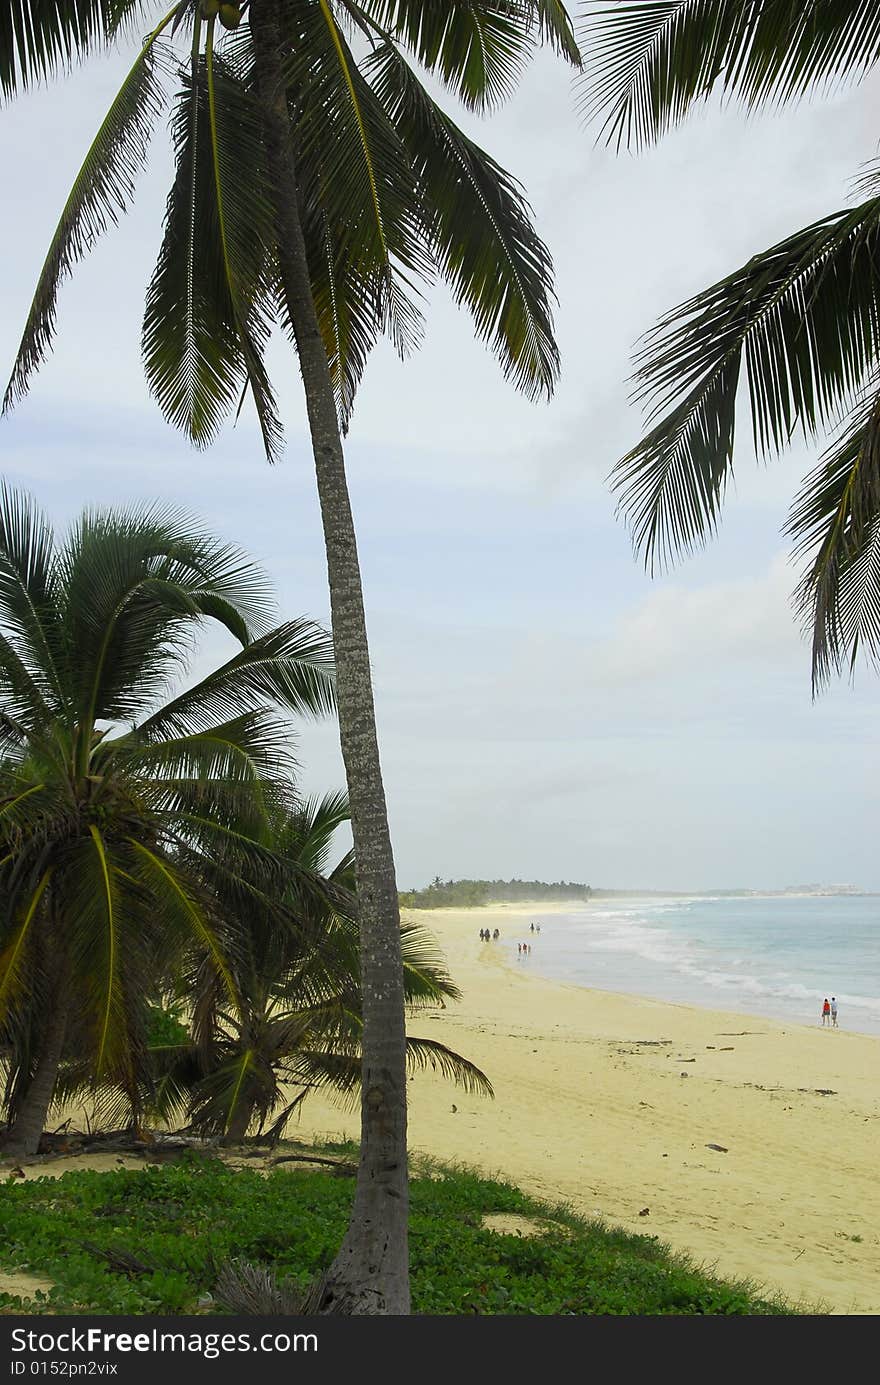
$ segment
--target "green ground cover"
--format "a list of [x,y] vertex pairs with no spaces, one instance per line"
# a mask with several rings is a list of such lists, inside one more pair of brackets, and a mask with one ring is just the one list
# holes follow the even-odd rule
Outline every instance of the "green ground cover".
[[[330,1260],[344,1233],[354,1182],[331,1171],[285,1166],[264,1174],[196,1155],[172,1164],[106,1172],[87,1171],[0,1185],[0,1269],[44,1276],[54,1286],[27,1301],[0,1291],[0,1311],[172,1314],[222,1310],[212,1297],[220,1267],[231,1260],[270,1266],[277,1277],[305,1287]],[[673,1254],[654,1237],[630,1234],[538,1203],[511,1185],[461,1170],[430,1170],[416,1174],[412,1184],[411,1240],[413,1311],[420,1314],[519,1314],[726,1315],[791,1313],[796,1310],[743,1284],[722,1283]],[[521,1217],[520,1232],[483,1225],[487,1217],[513,1227]]]

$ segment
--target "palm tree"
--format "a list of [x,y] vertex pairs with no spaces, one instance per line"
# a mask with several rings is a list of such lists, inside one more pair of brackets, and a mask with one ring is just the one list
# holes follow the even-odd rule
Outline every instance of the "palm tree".
[[[756,452],[764,457],[778,453],[798,430],[815,439],[834,425],[838,434],[805,480],[792,506],[786,530],[806,568],[795,599],[811,632],[814,692],[836,671],[854,667],[860,651],[880,660],[880,164],[868,168],[857,187],[858,205],[836,211],[755,256],[727,277],[670,311],[645,339],[637,359],[636,394],[649,406],[649,431],[617,466],[612,476],[636,543],[650,566],[700,545],[714,532],[732,468],[738,391],[744,372]],[[880,14],[866,0],[639,0],[589,9],[583,35],[592,70],[587,103],[610,141],[639,147],[653,142],[714,91],[757,109],[864,78],[880,61]]]
[[[29,496],[1,487],[0,500],[0,1045],[6,1057],[7,1154],[35,1153],[66,1047],[88,1057],[95,1082],[113,1080],[129,1094],[135,1112],[148,1013],[158,977],[194,947],[235,1008],[239,1001],[232,966],[236,934],[209,885],[210,875],[260,878],[267,894],[280,867],[264,840],[267,814],[287,790],[290,729],[280,712],[321,715],[334,706],[330,637],[306,619],[269,627],[271,600],[264,576],[238,549],[214,541],[183,514],[159,507],[85,513],[61,543]],[[169,683],[185,671],[198,628],[208,619],[219,622],[241,645],[238,653],[193,686],[168,698]]]
[[[565,6],[552,0],[254,0],[218,11],[232,31],[217,50],[217,0],[177,0],[150,31],[81,169],[50,248],[6,396],[6,409],[22,396],[51,343],[58,285],[100,232],[128,206],[154,122],[166,98],[166,48],[175,35],[187,30],[189,61],[178,66],[172,121],[177,174],[168,199],[164,242],[147,297],[142,348],[149,384],[166,416],[204,446],[249,390],[270,459],[280,448],[281,429],[262,356],[271,327],[279,322],[294,340],[303,380],[327,557],[341,744],[351,808],[357,872],[363,996],[361,1161],[351,1222],[327,1279],[326,1304],[335,1311],[408,1313],[405,1009],[397,889],[378,747],[361,578],[342,445],[367,355],[384,331],[405,355],[420,339],[418,285],[442,275],[515,386],[535,397],[550,396],[559,369],[551,315],[552,268],[516,181],[459,129],[419,80],[411,57],[472,109],[487,109],[511,92],[539,37],[575,65],[580,59]],[[16,85],[16,53],[24,82],[54,69],[74,44],[77,22],[87,41],[149,7],[130,0],[96,0],[89,26],[74,17],[86,0],[58,0],[70,21],[59,39],[49,18],[39,30],[41,47],[12,35],[0,67]],[[43,11],[50,0],[15,0],[27,9]]]
[[[361,1016],[358,934],[351,853],[327,873],[328,848],[335,830],[349,819],[346,796],[336,794],[273,814],[271,844],[291,875],[287,889],[268,906],[253,895],[238,901],[225,880],[217,881],[228,911],[243,909],[246,922],[232,968],[239,1003],[230,1006],[216,975],[202,968],[192,982],[194,1029],[151,1050],[158,1071],[153,1086],[154,1107],[163,1118],[187,1116],[194,1128],[236,1144],[256,1122],[261,1133],[272,1120],[269,1136],[278,1138],[294,1112],[311,1092],[325,1087],[348,1098],[359,1092]],[[409,923],[402,928],[404,990],[408,1011],[460,998],[426,932]],[[469,1090],[492,1095],[491,1085],[477,1067],[436,1040],[407,1036],[409,1068],[431,1066]]]
[[[74,1041],[58,1078],[58,1100],[67,1102],[89,1092],[95,1117],[113,1126],[133,1120],[135,1113],[169,1122],[186,1119],[199,1132],[238,1144],[256,1121],[258,1132],[276,1140],[309,1093],[324,1087],[350,1100],[359,1091],[361,1017],[358,940],[352,852],[328,870],[329,849],[338,828],[350,820],[345,795],[333,794],[304,802],[274,796],[260,840],[265,852],[255,860],[257,875],[251,880],[247,861],[205,858],[205,884],[222,917],[240,921],[228,962],[236,995],[232,1004],[221,975],[194,948],[176,973],[165,956],[155,972],[146,1053],[135,1092],[110,1074],[96,1089],[91,1062]],[[401,938],[407,1008],[412,1012],[461,997],[426,931],[406,923]],[[407,1036],[409,1069],[431,1066],[470,1091],[492,1096],[492,1086],[476,1066],[436,1040]],[[264,889],[266,851],[270,851],[276,883],[270,896]]]

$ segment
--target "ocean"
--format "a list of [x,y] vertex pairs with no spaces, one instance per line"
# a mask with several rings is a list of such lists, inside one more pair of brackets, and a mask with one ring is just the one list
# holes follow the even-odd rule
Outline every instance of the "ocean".
[[511,931],[502,940],[517,962],[516,942],[527,937],[533,949],[524,965],[544,976],[577,985],[803,1024],[818,1024],[823,998],[837,996],[840,1028],[866,1034],[880,1034],[880,896],[757,896],[742,897],[619,898],[572,905],[565,913],[543,914],[536,908],[528,919],[541,925],[541,933]]

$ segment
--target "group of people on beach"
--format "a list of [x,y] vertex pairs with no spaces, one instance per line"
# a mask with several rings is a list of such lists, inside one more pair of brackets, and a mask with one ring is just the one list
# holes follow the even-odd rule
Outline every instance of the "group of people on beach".
[[[480,940],[483,942],[499,940],[500,934],[500,930],[496,927],[493,931],[488,928],[481,928],[479,931]],[[531,945],[520,941],[517,945],[518,956],[523,956],[531,954]],[[535,924],[533,921],[530,925],[530,931],[534,933],[540,933],[540,924]]]
[[[518,944],[518,955],[523,956],[528,956],[531,952],[531,944],[524,942]],[[541,933],[540,925],[531,921],[529,928],[532,933]]]
[[838,1027],[838,1003],[833,995],[830,1000],[826,997],[823,1003],[821,1021],[822,1026]]

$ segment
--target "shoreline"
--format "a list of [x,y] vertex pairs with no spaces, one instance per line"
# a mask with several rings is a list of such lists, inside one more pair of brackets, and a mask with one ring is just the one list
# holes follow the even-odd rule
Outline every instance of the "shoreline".
[[[773,997],[755,1003],[754,1008],[736,1009],[723,1005],[723,996],[712,1002],[688,994],[675,996],[665,991],[661,994],[651,989],[606,988],[568,979],[558,974],[558,963],[556,972],[539,970],[539,975],[548,982],[603,995],[622,995],[634,1000],[651,1000],[674,1006],[683,1006],[718,1014],[736,1015],[743,1021],[761,1020],[786,1028],[812,1028],[815,1022],[786,1012],[781,1003],[773,1004]],[[585,907],[582,901],[552,902],[543,905],[527,904],[506,904],[483,906],[483,910],[506,910],[518,919],[524,915],[526,926],[529,920],[540,916],[569,915],[574,911]],[[880,1040],[880,1028],[857,1028],[851,1021],[852,1008],[847,1007],[844,1029],[847,1033]],[[406,911],[415,918],[420,914],[439,919],[445,914],[466,912],[464,910],[437,909],[431,910]],[[637,904],[650,899],[647,894],[620,895],[614,902],[628,901]],[[668,896],[674,902],[696,899],[697,895]],[[777,896],[756,893],[749,898],[771,899]],[[535,941],[530,933],[520,930],[523,939]],[[538,956],[531,964],[540,970],[541,962]],[[818,1007],[821,992],[817,992],[814,1002]],[[474,908],[471,912],[478,914],[481,910]],[[819,898],[805,895],[800,898]],[[815,1027],[821,1027],[817,1018]],[[507,961],[514,961],[509,954]]]
[[[660,1239],[728,1278],[747,1278],[798,1303],[842,1314],[880,1314],[880,1193],[876,1177],[876,1147],[880,1118],[880,1038],[590,989],[545,978],[511,963],[500,949],[478,941],[479,920],[521,931],[536,913],[564,912],[571,904],[531,904],[406,912],[435,936],[463,996],[460,1003],[414,1016],[409,1032],[439,1039],[480,1065],[494,1084],[494,1101],[467,1095],[432,1074],[417,1074],[409,1084],[409,1134],[412,1151],[500,1175],[543,1199]],[[357,1136],[359,1116],[318,1095],[309,1098],[289,1132],[294,1138]]]

